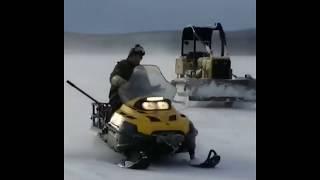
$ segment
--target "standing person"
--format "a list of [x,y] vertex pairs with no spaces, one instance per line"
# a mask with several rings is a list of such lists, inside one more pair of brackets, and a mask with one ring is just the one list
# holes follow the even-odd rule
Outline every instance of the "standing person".
[[111,86],[109,94],[109,104],[111,105],[112,109],[112,114],[118,109],[120,108],[123,103],[120,98],[118,91],[119,87],[129,81],[135,67],[139,65],[145,54],[144,48],[141,45],[137,44],[132,48],[131,49],[127,58],[118,62],[110,76],[109,81],[110,79]]

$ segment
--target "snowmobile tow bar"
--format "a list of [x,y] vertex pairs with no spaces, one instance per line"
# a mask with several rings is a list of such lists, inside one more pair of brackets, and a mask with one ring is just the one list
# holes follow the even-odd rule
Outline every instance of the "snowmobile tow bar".
[[100,104],[102,103],[93,98],[82,90],[75,85],[71,82],[68,80],[67,79],[67,83],[76,89],[89,98],[93,101],[98,104]]

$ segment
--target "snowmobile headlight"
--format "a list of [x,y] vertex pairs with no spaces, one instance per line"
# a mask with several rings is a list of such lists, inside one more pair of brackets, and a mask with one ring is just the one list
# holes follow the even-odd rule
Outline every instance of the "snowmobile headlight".
[[162,110],[166,109],[169,109],[169,104],[167,102],[161,101],[156,103],[158,104],[157,105],[159,109],[164,109]]
[[142,105],[143,109],[148,110],[153,110],[157,109],[157,105],[156,102],[143,102]]
[[143,102],[142,104],[142,108],[146,110],[166,110],[170,108],[169,103],[164,101],[159,101],[157,102]]

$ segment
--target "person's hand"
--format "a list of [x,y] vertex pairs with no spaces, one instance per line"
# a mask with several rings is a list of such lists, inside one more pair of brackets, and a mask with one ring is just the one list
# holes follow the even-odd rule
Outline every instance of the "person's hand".
[[111,84],[114,86],[119,87],[126,83],[128,81],[126,80],[120,76],[118,75],[116,75],[112,77],[111,80]]

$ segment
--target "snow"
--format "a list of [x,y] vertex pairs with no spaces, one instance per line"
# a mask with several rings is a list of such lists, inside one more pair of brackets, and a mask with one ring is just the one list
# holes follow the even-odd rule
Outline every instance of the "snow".
[[[66,79],[71,81],[99,101],[107,101],[109,90],[109,75],[117,61],[127,57],[127,50],[122,54],[95,54],[65,53],[64,58],[64,154],[64,180],[72,179],[85,180],[125,179],[138,180],[144,179],[161,180],[168,179],[172,180],[177,179],[189,180],[200,179],[220,180],[245,179],[245,180],[256,179],[256,109],[255,105],[238,105],[232,109],[220,107],[215,104],[201,103],[189,103],[189,107],[179,104],[175,105],[181,112],[185,114],[192,120],[199,131],[196,153],[199,158],[205,158],[210,148],[214,148],[222,158],[220,164],[214,169],[200,169],[188,166],[187,162],[189,158],[188,154],[179,154],[171,158],[166,158],[159,162],[155,162],[146,170],[133,170],[120,168],[116,165],[123,156],[111,150],[108,146],[98,139],[95,132],[90,129],[91,123],[90,119],[91,107],[91,100],[81,94],[76,90],[67,84]],[[144,64],[154,64],[159,66],[164,76],[169,80],[175,78],[174,69],[175,58],[179,54],[168,54],[164,52],[154,52],[149,56],[148,51],[143,61]],[[234,74],[242,76],[247,73],[256,78],[256,56],[231,56],[232,63]]]

